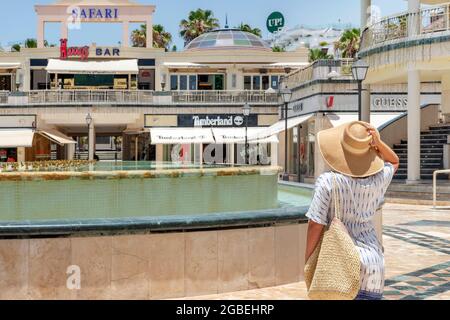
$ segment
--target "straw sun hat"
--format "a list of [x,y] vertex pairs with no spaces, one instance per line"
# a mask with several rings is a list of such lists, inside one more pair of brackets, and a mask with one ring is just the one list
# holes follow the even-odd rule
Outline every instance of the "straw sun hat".
[[351,177],[366,177],[380,172],[384,166],[384,161],[370,145],[372,138],[367,130],[370,124],[360,121],[355,121],[341,125],[337,127],[325,130],[319,132],[317,137],[318,141],[319,149],[326,163],[335,171]]

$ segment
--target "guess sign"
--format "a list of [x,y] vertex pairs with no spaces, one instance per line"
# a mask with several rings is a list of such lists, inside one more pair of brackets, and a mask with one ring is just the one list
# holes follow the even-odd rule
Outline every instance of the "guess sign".
[[71,57],[78,57],[82,60],[87,60],[89,56],[89,46],[79,47],[67,47],[67,39],[61,39],[60,42],[61,43],[60,48],[60,58],[61,60],[65,60]]

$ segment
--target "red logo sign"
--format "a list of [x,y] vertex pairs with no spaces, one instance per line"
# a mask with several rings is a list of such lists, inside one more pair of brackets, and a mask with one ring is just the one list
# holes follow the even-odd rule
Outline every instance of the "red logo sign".
[[60,42],[61,43],[60,48],[60,58],[61,60],[65,60],[71,57],[78,57],[82,60],[87,60],[89,56],[89,46],[79,47],[67,47],[67,39],[61,39]]
[[326,102],[327,108],[332,108],[334,105],[334,96],[330,96],[326,98]]

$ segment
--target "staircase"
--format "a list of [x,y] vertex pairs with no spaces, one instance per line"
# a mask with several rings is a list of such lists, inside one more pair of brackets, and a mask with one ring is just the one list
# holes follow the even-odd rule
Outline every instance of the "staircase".
[[[429,127],[429,131],[421,132],[420,138],[421,142],[421,179],[426,180],[431,180],[433,177],[433,172],[436,170],[443,169],[443,147],[447,142],[448,137],[450,134],[450,124],[440,124]],[[407,180],[407,141],[402,139],[400,144],[395,144],[393,150],[396,152],[400,159],[400,165],[394,179],[401,180]],[[448,178],[448,174],[441,174],[436,178],[447,180]]]

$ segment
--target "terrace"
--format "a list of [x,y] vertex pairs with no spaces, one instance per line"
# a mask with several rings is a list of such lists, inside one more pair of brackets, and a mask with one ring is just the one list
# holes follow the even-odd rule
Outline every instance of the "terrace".
[[450,3],[446,3],[438,5],[423,8],[417,13],[402,13],[384,18],[368,27],[363,31],[361,43],[361,52],[363,56],[366,51],[387,45],[393,45],[399,43],[404,47],[410,46],[404,40],[412,40],[411,45],[416,45],[422,42],[416,40],[425,40],[435,42],[438,40],[433,40],[447,35],[446,41],[448,41],[448,36],[450,29]]

